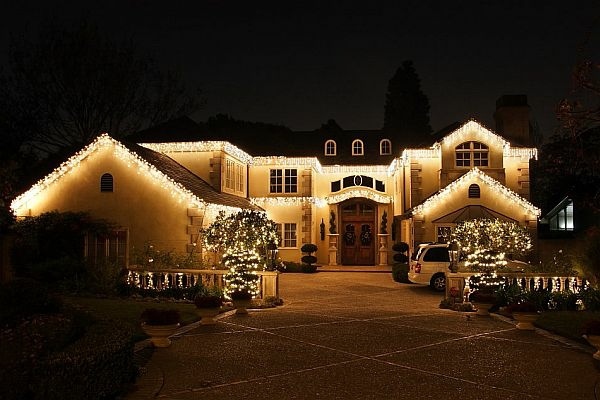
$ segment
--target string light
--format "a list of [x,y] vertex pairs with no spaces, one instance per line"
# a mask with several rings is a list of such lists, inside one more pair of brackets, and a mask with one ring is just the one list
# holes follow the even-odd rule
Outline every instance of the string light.
[[42,192],[57,182],[60,178],[77,170],[81,163],[97,151],[103,149],[113,147],[115,155],[131,168],[137,168],[137,173],[151,178],[153,182],[161,186],[170,193],[177,202],[186,204],[190,207],[208,208],[217,212],[222,211],[230,213],[239,211],[239,208],[219,204],[207,203],[182,185],[162,172],[116,140],[105,133],[97,137],[93,142],[76,153],[45,177],[32,186],[29,190],[14,199],[10,207],[17,216]]
[[379,203],[387,204],[392,203],[392,197],[388,195],[384,195],[370,190],[364,189],[352,189],[342,193],[331,196],[324,197],[328,204],[336,204],[355,197],[361,197],[369,199]]
[[474,179],[478,179],[484,183],[493,190],[496,194],[504,197],[511,202],[517,204],[527,212],[531,219],[534,219],[540,215],[541,210],[502,184],[484,173],[476,167],[468,172],[445,187],[419,205],[415,206],[412,211],[413,215],[424,215],[433,208],[445,202],[458,190],[462,190]]
[[327,202],[325,199],[317,197],[306,197],[290,196],[288,197],[260,197],[250,198],[250,202],[255,205],[262,207],[266,205],[275,206],[285,206],[296,205],[313,204],[320,208],[327,206]]
[[162,153],[187,152],[204,152],[223,151],[228,153],[243,162],[251,165],[253,158],[249,154],[228,142],[224,141],[200,141],[196,142],[179,142],[157,143],[139,143],[140,146]]

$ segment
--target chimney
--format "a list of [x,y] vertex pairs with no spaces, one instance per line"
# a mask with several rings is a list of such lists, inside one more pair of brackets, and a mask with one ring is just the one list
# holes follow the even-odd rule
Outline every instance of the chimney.
[[533,146],[532,129],[530,123],[530,107],[527,102],[527,95],[502,95],[496,102],[496,111],[494,112],[495,128],[497,133],[513,144],[528,146]]

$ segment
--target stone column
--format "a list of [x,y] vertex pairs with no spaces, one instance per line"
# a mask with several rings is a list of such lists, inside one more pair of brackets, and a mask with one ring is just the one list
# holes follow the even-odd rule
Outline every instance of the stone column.
[[329,265],[331,266],[335,266],[337,265],[338,243],[339,234],[328,234],[329,240],[329,246],[328,250],[329,254]]
[[379,265],[388,265],[388,239],[390,235],[388,234],[378,234],[379,242],[379,247],[378,251],[379,255]]

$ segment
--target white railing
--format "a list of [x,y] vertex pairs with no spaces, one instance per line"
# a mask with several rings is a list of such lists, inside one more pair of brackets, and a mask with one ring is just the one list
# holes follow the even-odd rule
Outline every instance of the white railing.
[[[578,292],[586,286],[586,281],[581,278],[574,276],[559,276],[549,273],[534,273],[512,272],[497,273],[497,279],[501,279],[507,284],[515,284],[520,285],[521,289],[529,291],[537,289],[548,289],[552,292],[563,291]],[[461,293],[468,288],[468,283],[471,277],[482,275],[481,273],[471,272],[460,272],[456,273],[446,273],[446,297],[451,297],[450,292],[452,288],[456,288]]]
[[[188,288],[200,283],[206,286],[214,285],[223,289],[224,285],[223,276],[228,273],[228,270],[209,269],[172,269],[156,270],[152,271],[142,267],[134,266],[128,266],[128,283],[136,288],[163,290],[169,288]],[[276,271],[257,271],[259,278],[260,298],[273,297],[279,297],[279,273]]]

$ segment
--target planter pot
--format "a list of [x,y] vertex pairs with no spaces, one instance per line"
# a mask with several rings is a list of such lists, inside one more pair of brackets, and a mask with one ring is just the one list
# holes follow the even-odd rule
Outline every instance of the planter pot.
[[170,346],[171,342],[169,338],[171,336],[176,332],[180,325],[179,323],[170,325],[150,325],[143,323],[141,326],[143,331],[147,334],[150,338],[151,343],[156,347],[160,347],[162,348]]
[[214,325],[216,322],[214,318],[219,314],[220,308],[221,307],[215,307],[213,308],[197,308],[197,315],[201,317],[200,325]]
[[517,322],[516,328],[522,330],[536,330],[533,324],[537,319],[540,315],[538,313],[528,312],[513,312],[512,315]]
[[252,305],[252,301],[249,299],[236,299],[232,300],[234,308],[236,309],[236,315],[247,315],[248,313],[247,308],[248,308]]
[[490,303],[475,303],[477,309],[476,314],[476,315],[481,316],[489,316],[489,309],[494,305]]
[[593,335],[584,335],[584,336],[589,343],[596,348],[597,351],[593,354],[593,358],[597,360],[600,360],[600,335],[595,335],[591,334]]

